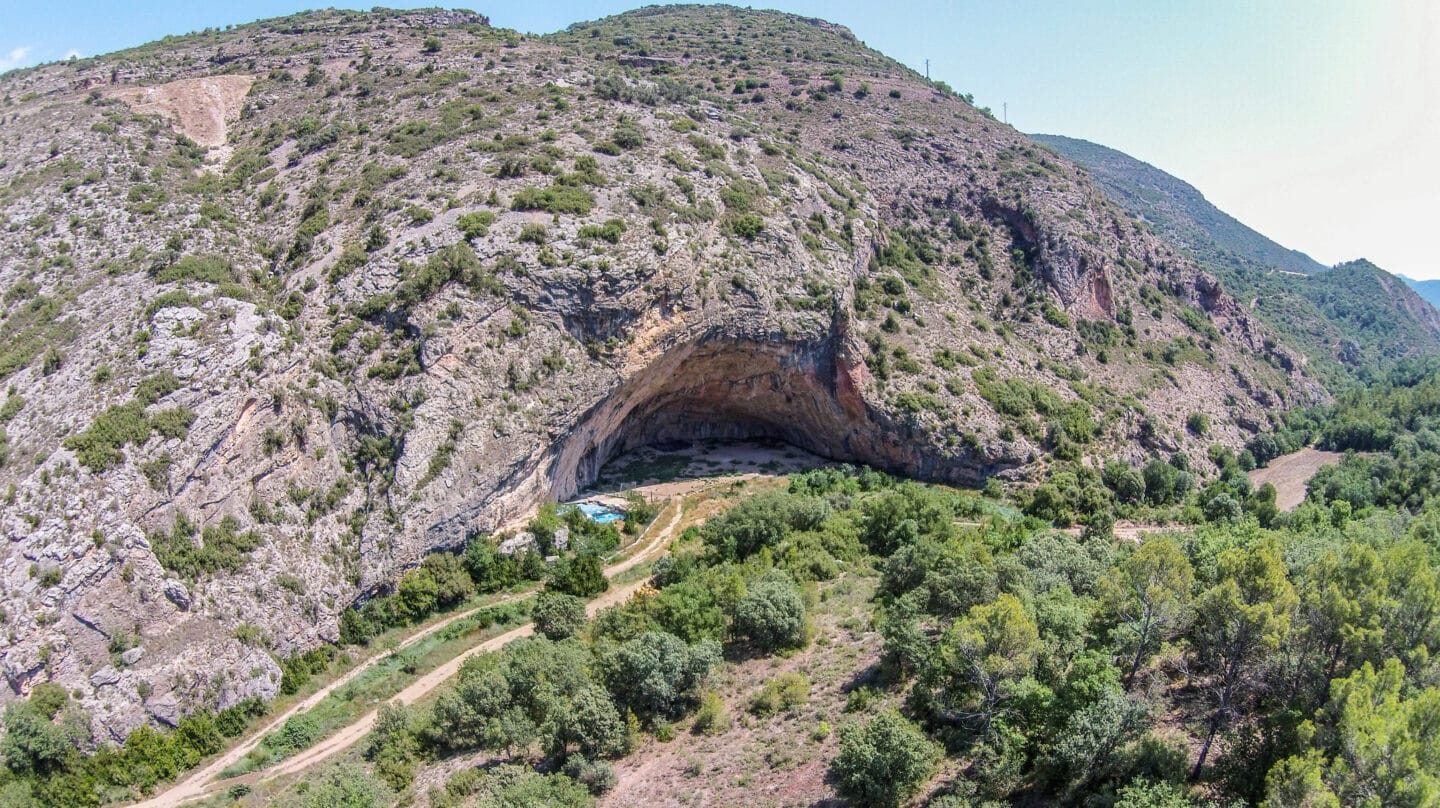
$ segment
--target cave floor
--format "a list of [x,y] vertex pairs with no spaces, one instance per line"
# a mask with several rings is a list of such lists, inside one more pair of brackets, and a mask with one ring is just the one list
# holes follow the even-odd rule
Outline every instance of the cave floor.
[[601,471],[599,478],[581,496],[601,500],[634,491],[653,501],[663,501],[690,493],[720,478],[744,479],[785,475],[830,465],[830,461],[781,441],[764,440],[744,441],[706,441],[674,443],[641,447],[612,459]]

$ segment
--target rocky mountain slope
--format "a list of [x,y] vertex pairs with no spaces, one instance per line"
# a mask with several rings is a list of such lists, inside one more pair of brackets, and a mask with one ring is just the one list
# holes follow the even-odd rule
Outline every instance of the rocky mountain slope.
[[[10,699],[49,679],[71,687],[107,738],[208,705],[276,693],[279,657],[335,637],[337,613],[431,551],[504,524],[545,498],[571,496],[616,452],[657,440],[770,435],[831,457],[958,484],[1034,475],[1048,456],[1202,454],[1211,441],[1239,445],[1277,410],[1321,396],[1298,359],[1210,276],[1112,203],[1075,167],[825,22],[722,6],[647,9],[530,40],[467,12],[321,12],[168,39],[139,49],[0,76],[0,285],[4,298],[5,445],[0,653]],[[1208,435],[1186,431],[1190,413],[1209,415]]]
[[1254,230],[1210,203],[1198,189],[1182,180],[1120,151],[1080,139],[1048,134],[1031,134],[1031,138],[1083,166],[1108,195],[1133,215],[1147,222],[1203,262],[1225,265],[1251,263],[1278,270],[1310,274],[1326,271],[1328,267],[1300,251],[1286,248]]
[[1440,315],[1418,288],[1362,259],[1329,269],[1300,252],[1284,248],[1211,205],[1193,186],[1129,155],[1087,141],[1053,135],[1036,135],[1032,138],[1084,166],[1109,197],[1217,275],[1236,296],[1249,302],[1252,311],[1316,364],[1311,371],[1332,382],[1380,371],[1399,360],[1440,353]]

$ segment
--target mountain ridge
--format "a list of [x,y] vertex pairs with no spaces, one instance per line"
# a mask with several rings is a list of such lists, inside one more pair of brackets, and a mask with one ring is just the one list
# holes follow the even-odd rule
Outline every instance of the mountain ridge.
[[1193,186],[1123,152],[1082,140],[1051,135],[1035,135],[1036,140],[1083,164],[1111,198],[1132,214],[1150,222],[1158,232],[1217,275],[1263,319],[1314,360],[1316,371],[1333,384],[1369,376],[1401,360],[1440,353],[1440,313],[1396,277],[1362,258],[1327,268],[1302,253],[1282,247],[1215,207]]
[[[1081,139],[1049,134],[1030,134],[1031,138],[1064,154],[1089,168],[1098,182],[1113,193],[1127,210],[1146,210],[1154,220],[1154,224],[1203,261],[1223,263],[1230,254],[1281,270],[1309,274],[1326,271],[1330,268],[1300,251],[1282,246],[1215,206],[1194,186],[1150,164],[1111,148]],[[1194,220],[1195,226],[1185,227],[1184,219]]]

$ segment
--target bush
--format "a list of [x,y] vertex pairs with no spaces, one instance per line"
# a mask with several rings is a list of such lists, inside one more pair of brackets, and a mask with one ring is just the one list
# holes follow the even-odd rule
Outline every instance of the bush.
[[768,717],[781,712],[791,712],[808,703],[810,683],[804,675],[796,672],[787,672],[768,680],[762,688],[752,699],[749,710],[757,716]]
[[600,239],[616,245],[626,229],[623,219],[610,219],[602,225],[587,225],[580,228],[578,234],[581,239]]
[[840,752],[831,764],[831,771],[836,779],[839,792],[857,805],[879,808],[894,808],[909,799],[932,774],[941,757],[940,748],[928,739],[919,728],[892,710],[886,710],[863,725],[852,725],[841,729]]
[[541,210],[556,214],[568,214],[587,215],[594,206],[594,196],[583,188],[557,184],[545,189],[526,188],[516,193],[512,200],[512,210]]
[[223,517],[219,523],[200,530],[197,543],[197,526],[178,513],[171,532],[155,531],[148,536],[157,559],[164,568],[187,580],[194,581],[204,575],[222,572],[235,572],[248,563],[251,552],[264,543],[259,533],[253,530],[241,532],[238,520],[230,515]]
[[478,211],[459,216],[455,224],[466,240],[471,240],[488,235],[488,230],[495,220],[495,214],[489,211]]
[[220,256],[199,256],[187,255],[170,265],[154,270],[154,277],[157,283],[165,283],[189,281],[219,285],[237,281],[230,261]]
[[547,229],[545,225],[537,223],[526,223],[521,229],[517,239],[521,242],[532,243],[539,245],[544,245],[547,239]]
[[619,781],[612,767],[608,762],[598,760],[592,761],[581,755],[576,755],[569,758],[562,769],[564,774],[587,788],[592,795],[598,796],[614,788]]
[[777,650],[803,647],[806,641],[806,623],[804,602],[794,585],[783,573],[772,572],[755,582],[736,606],[733,627],[736,634],[747,638],[763,651],[770,652]]
[[764,230],[765,224],[764,219],[756,213],[746,213],[731,220],[729,224],[730,231],[739,237],[749,240],[753,240]]
[[710,736],[722,734],[730,728],[731,724],[730,716],[725,709],[724,702],[718,694],[712,691],[707,691],[701,695],[700,705],[696,712],[692,728],[694,732]]
[[560,592],[547,590],[541,592],[537,597],[531,612],[536,631],[546,638],[557,641],[576,635],[584,625],[586,618],[585,601],[578,597]]
[[1192,412],[1187,418],[1186,424],[1188,431],[1197,436],[1204,436],[1208,433],[1209,427],[1209,418],[1205,413],[1197,412]]
[[582,553],[572,558],[563,558],[557,562],[551,574],[547,587],[553,590],[584,598],[592,597],[607,590],[609,585],[603,573],[603,567],[599,556],[593,553]]
[[121,448],[130,443],[142,443],[150,437],[151,426],[145,415],[143,402],[136,400],[123,405],[112,407],[102,412],[84,432],[66,438],[62,445],[76,452],[77,460],[93,472],[97,473],[119,464],[124,458]]

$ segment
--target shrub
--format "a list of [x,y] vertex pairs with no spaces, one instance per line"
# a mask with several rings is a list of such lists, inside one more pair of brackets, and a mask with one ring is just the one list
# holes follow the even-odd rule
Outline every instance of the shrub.
[[177,514],[172,530],[151,532],[149,539],[158,561],[163,567],[185,579],[193,581],[206,574],[237,571],[247,563],[251,553],[262,544],[262,537],[254,530],[241,532],[238,520],[227,514],[219,523],[200,530],[197,543],[197,527],[181,514]]
[[1204,436],[1208,433],[1209,427],[1209,418],[1205,413],[1199,412],[1192,412],[1187,418],[1186,424],[1188,431],[1197,436]]
[[585,602],[581,598],[560,592],[547,590],[539,594],[532,609],[532,618],[537,632],[549,639],[558,641],[576,635],[584,625],[586,619]]
[[724,702],[718,694],[712,691],[707,691],[701,695],[699,707],[696,712],[692,728],[694,732],[710,736],[722,734],[730,728],[731,722],[730,716],[725,709]]
[[768,717],[781,712],[791,712],[808,703],[810,683],[804,675],[796,672],[786,672],[768,680],[762,688],[752,699],[749,710],[757,716]]
[[163,437],[168,439],[183,438],[197,417],[193,411],[184,407],[177,407],[159,411],[150,419],[153,429]]
[[462,215],[457,218],[456,225],[466,240],[471,240],[488,235],[488,228],[495,222],[495,214],[490,211],[478,211]]
[[237,281],[230,261],[220,256],[200,256],[186,255],[171,265],[154,270],[154,276],[157,283],[166,283],[188,281],[215,284],[233,283]]
[[142,443],[150,437],[151,426],[144,412],[144,403],[136,400],[123,405],[112,407],[101,413],[84,432],[66,438],[62,445],[76,452],[78,461],[93,472],[97,473],[119,464],[124,459],[120,449],[130,443]]
[[776,650],[802,647],[806,641],[806,623],[804,602],[792,582],[782,573],[771,572],[756,582],[736,606],[734,618],[734,631],[739,635],[747,638],[762,650],[768,652]]
[[612,244],[617,244],[625,230],[625,222],[620,219],[610,219],[602,225],[588,225],[581,227],[578,234],[581,239],[601,239]]
[[512,199],[511,207],[515,210],[541,210],[556,214],[568,214],[587,215],[594,206],[594,196],[583,188],[557,184],[545,189],[529,188],[519,190]]
[[928,739],[919,728],[892,710],[886,710],[863,725],[850,725],[841,730],[840,751],[830,766],[840,793],[858,805],[879,808],[894,808],[909,799],[933,772],[941,757],[940,748]]
[[765,224],[764,219],[755,213],[747,213],[730,220],[729,227],[730,231],[740,237],[751,241],[764,230]]
[[642,130],[632,121],[627,120],[621,122],[612,133],[611,141],[620,148],[626,150],[632,150],[644,145],[645,139]]
[[613,768],[608,762],[601,760],[591,760],[581,755],[575,755],[566,760],[562,773],[582,785],[593,795],[598,796],[614,788],[618,780]]
[[537,223],[527,223],[522,227],[517,239],[521,242],[533,243],[539,245],[544,245],[547,239],[547,229],[545,225]]

